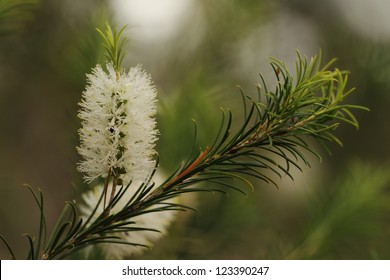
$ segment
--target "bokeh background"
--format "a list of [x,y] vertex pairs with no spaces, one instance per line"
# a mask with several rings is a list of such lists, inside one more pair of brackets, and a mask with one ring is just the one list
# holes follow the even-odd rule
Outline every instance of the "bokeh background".
[[[260,182],[249,196],[233,193],[228,196],[208,193],[184,199],[199,210],[194,213],[181,213],[167,235],[150,251],[134,258],[147,259],[390,259],[390,167],[389,163],[390,39],[390,0],[331,0],[323,1],[297,0],[110,0],[0,0],[0,233],[5,236],[20,258],[25,258],[28,240],[21,234],[37,232],[38,210],[24,183],[43,190],[49,229],[53,226],[66,200],[78,195],[85,187],[76,169],[79,122],[77,118],[78,103],[86,83],[85,75],[97,63],[104,62],[102,44],[95,27],[103,28],[107,19],[118,27],[129,24],[126,34],[129,38],[125,66],[129,67],[140,63],[152,76],[159,91],[159,107],[158,124],[161,135],[158,145],[162,174],[168,174],[188,155],[193,136],[193,118],[198,124],[198,146],[204,146],[212,142],[220,121],[220,107],[231,108],[236,116],[242,115],[237,84],[249,94],[254,93],[261,72],[271,86],[274,82],[268,60],[270,56],[277,57],[293,68],[296,49],[309,58],[322,49],[326,60],[337,57],[336,67],[351,71],[349,85],[357,89],[347,102],[369,107],[371,112],[355,111],[361,126],[359,130],[343,125],[337,133],[344,143],[344,147],[331,146],[332,156],[320,150],[324,160],[321,164],[313,157],[311,168],[305,168],[303,173],[296,171],[294,183],[288,177],[281,179],[279,189]],[[8,258],[5,247],[0,244],[0,258]]]

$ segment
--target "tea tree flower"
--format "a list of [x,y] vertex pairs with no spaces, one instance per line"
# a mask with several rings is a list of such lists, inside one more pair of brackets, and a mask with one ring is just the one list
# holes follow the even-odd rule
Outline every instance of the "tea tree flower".
[[88,84],[80,104],[81,108],[78,116],[81,120],[82,127],[79,131],[81,143],[77,150],[83,158],[78,167],[79,171],[85,174],[84,178],[88,183],[99,177],[106,178],[110,174],[126,184],[133,180],[144,180],[151,172],[155,166],[154,156],[155,152],[154,148],[158,133],[156,127],[155,115],[156,111],[156,90],[149,75],[139,66],[131,68],[128,72],[122,71],[118,73],[110,62],[106,67],[106,72],[99,64],[94,68],[91,74],[87,75]]

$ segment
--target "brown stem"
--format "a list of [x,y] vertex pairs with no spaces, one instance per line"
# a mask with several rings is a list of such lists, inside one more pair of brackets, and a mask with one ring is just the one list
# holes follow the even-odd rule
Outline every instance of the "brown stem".
[[108,172],[107,178],[104,186],[104,200],[103,209],[107,208],[106,207],[106,202],[108,187],[110,180],[111,175],[112,171],[111,173],[111,167]]
[[177,176],[172,180],[166,184],[165,184],[163,188],[165,189],[168,188],[175,183],[181,179],[195,168],[207,154],[209,150],[209,147],[206,147],[205,151],[185,170],[180,174]]
[[[108,203],[109,205],[106,210],[105,206],[104,205],[105,216],[108,217],[112,208],[111,203],[114,197],[116,190],[117,185],[118,177],[114,175],[113,178],[112,183],[112,187],[109,201]],[[106,196],[106,191],[105,194]]]

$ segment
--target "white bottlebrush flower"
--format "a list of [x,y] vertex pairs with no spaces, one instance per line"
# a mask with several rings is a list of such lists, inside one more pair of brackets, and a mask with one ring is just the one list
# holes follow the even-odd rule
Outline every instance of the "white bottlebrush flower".
[[[131,231],[116,233],[113,235],[120,237],[122,241],[131,243],[142,244],[150,247],[159,239],[167,233],[167,229],[176,216],[177,211],[161,211],[142,214],[132,218],[128,221],[135,222],[131,226],[139,228],[144,228],[158,230],[156,231],[145,230],[137,231]],[[146,248],[142,246],[137,246],[109,243],[101,243],[103,244],[96,245],[102,252],[107,259],[122,259],[133,255],[141,254]],[[103,185],[99,185],[82,195],[82,199],[83,203],[80,207],[81,216],[85,221],[95,208],[102,193],[103,189]],[[133,182],[118,203],[111,209],[111,213],[114,214],[123,209],[134,194],[140,182]],[[98,208],[93,218],[90,222],[92,222],[103,212],[103,203],[100,203]],[[83,250],[88,258],[92,252],[93,247],[91,246]],[[171,200],[168,202],[175,202]]]
[[82,127],[79,131],[81,144],[77,149],[83,160],[78,167],[79,171],[84,173],[86,182],[90,182],[99,177],[107,177],[110,172],[126,184],[132,180],[144,180],[154,167],[155,144],[158,132],[156,128],[155,116],[156,112],[156,90],[149,75],[142,70],[140,66],[134,67],[127,72],[117,73],[111,63],[107,65],[105,72],[99,64],[94,68],[91,74],[87,75],[88,84],[80,104],[81,108],[78,116],[81,120]]

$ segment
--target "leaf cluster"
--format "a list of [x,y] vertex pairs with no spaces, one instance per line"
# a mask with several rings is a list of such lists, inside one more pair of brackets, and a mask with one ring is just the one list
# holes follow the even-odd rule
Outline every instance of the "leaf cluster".
[[122,37],[123,33],[126,29],[128,25],[126,25],[119,30],[119,32],[114,28],[113,30],[107,21],[105,27],[104,33],[101,29],[96,28],[97,31],[101,36],[104,40],[104,47],[106,50],[107,54],[105,55],[108,60],[112,63],[117,73],[117,78],[119,78],[119,72],[121,71],[121,67],[125,54],[123,50],[124,45],[127,40],[125,37]]
[[[264,80],[261,75],[262,84],[257,85],[258,99],[254,100],[240,89],[243,100],[244,112],[244,120],[236,132],[232,134],[232,112],[228,110],[222,110],[222,121],[217,135],[211,146],[200,152],[177,171],[175,176],[162,187],[167,190],[182,188],[204,181],[215,181],[221,183],[220,179],[240,179],[253,188],[252,184],[246,179],[246,175],[253,176],[268,183],[276,184],[266,173],[270,171],[280,176],[285,174],[293,179],[290,170],[291,165],[301,169],[297,161],[302,160],[306,165],[310,164],[302,152],[304,150],[314,153],[321,161],[321,156],[307,143],[307,136],[311,137],[319,141],[326,149],[326,143],[332,142],[342,145],[341,141],[335,136],[334,132],[341,122],[346,122],[358,128],[358,123],[350,109],[367,109],[363,107],[342,103],[352,90],[346,90],[347,78],[347,73],[337,69],[329,70],[334,60],[321,67],[321,55],[315,56],[309,61],[298,54],[296,65],[296,82],[289,72],[284,63],[274,58],[270,59],[277,81],[277,85],[274,91],[269,91]],[[283,159],[284,165],[274,158]],[[230,186],[234,188],[234,182]]]

